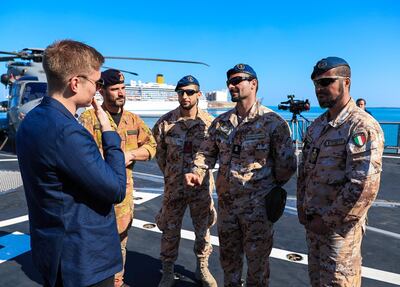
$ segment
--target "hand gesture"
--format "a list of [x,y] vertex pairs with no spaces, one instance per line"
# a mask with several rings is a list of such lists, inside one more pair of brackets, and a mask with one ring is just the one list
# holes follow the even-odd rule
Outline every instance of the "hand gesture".
[[109,120],[107,113],[105,112],[101,106],[97,101],[95,98],[93,98],[92,105],[95,111],[97,117],[100,123],[101,129],[102,132],[106,131],[110,131],[112,130],[110,121]]
[[192,186],[190,187],[197,186],[201,185],[200,175],[199,177],[197,174],[191,173],[187,173],[186,175],[185,173],[185,182],[187,186]]

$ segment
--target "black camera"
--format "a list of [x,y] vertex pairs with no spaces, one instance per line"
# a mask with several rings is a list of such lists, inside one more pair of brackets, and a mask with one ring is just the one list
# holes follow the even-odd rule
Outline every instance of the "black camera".
[[289,95],[287,96],[289,100],[282,102],[278,105],[278,109],[281,110],[289,110],[291,113],[296,114],[300,114],[301,112],[310,110],[310,104],[308,99],[304,100],[306,101],[300,100],[294,100],[295,95]]

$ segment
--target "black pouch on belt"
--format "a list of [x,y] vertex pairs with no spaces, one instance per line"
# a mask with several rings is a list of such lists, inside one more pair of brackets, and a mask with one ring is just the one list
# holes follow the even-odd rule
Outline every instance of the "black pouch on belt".
[[277,186],[278,187],[275,187],[269,192],[265,198],[266,205],[266,209],[268,220],[274,223],[282,216],[285,208],[286,202],[287,194],[286,190],[281,187]]

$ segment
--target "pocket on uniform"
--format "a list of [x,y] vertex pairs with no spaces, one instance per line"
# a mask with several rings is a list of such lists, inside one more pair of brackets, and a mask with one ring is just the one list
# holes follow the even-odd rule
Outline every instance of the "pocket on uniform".
[[[126,141],[125,143],[127,148],[130,149],[134,149],[138,148],[137,137],[138,139],[138,130],[136,129],[134,130],[127,130],[126,133]],[[121,139],[123,138],[121,135]]]

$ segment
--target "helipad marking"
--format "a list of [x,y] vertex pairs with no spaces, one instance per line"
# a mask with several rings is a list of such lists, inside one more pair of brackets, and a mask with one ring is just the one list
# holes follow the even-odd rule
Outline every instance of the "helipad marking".
[[164,183],[164,178],[165,177],[152,174],[137,172],[133,172],[134,176],[134,178],[139,178],[155,182],[160,183]]
[[7,153],[3,152],[0,152],[0,156],[3,156],[16,158],[18,157],[14,154]]
[[148,188],[144,187],[136,188],[135,186],[135,191],[146,192],[153,193],[157,193],[155,194],[160,195],[164,192],[164,188]]
[[135,190],[134,195],[134,203],[135,205],[139,205],[145,203],[145,202],[150,200],[159,196],[159,194],[144,192],[142,192]]
[[7,226],[17,224],[26,221],[30,220],[29,219],[28,215],[23,215],[25,216],[22,216],[6,220],[0,221],[0,229],[1,227],[5,227]]
[[400,157],[398,156],[383,155],[382,157],[385,158],[399,159]]
[[17,231],[10,234],[6,235],[0,237],[0,245],[4,247],[0,247],[0,264],[29,251],[30,249],[30,236]]
[[[6,247],[0,248],[0,264],[6,261],[30,250],[29,244],[30,236],[19,232],[14,232],[11,234],[0,237],[0,245],[1,245]],[[393,284],[400,286],[400,274],[367,267],[362,267],[362,276],[371,279]],[[276,248],[272,248],[270,257],[294,263],[307,264],[308,258],[306,254]],[[19,217],[3,221],[0,222],[0,227],[2,227],[23,222],[28,220],[28,215]],[[162,232],[156,227],[152,229],[146,229],[142,226],[145,224],[153,223],[137,219],[134,219],[132,225],[134,227],[159,233]],[[190,240],[194,240],[195,236],[194,232],[181,229],[181,237]],[[295,253],[301,255],[303,259],[296,261],[290,261],[286,256],[291,253]],[[219,246],[219,241],[217,236],[211,236],[211,243],[214,245]]]
[[[400,239],[400,234],[382,229],[374,227],[368,225],[366,228],[369,231],[378,233],[391,237],[398,239]],[[296,199],[296,198],[292,196],[288,196],[288,200],[285,207],[285,212],[290,214],[293,215],[297,216],[297,208],[289,205],[295,205]],[[374,206],[387,207],[396,207],[400,204],[396,202],[390,202],[382,200],[376,200],[373,204]]]
[[[362,267],[362,276],[366,278],[388,283],[394,284],[400,286],[400,274],[384,271],[377,269],[366,267]],[[300,253],[276,248],[273,248],[270,257],[286,261],[293,263],[297,263],[307,265],[308,259],[308,255]],[[132,225],[133,226],[140,229],[161,233],[161,231],[156,227],[152,229],[147,229],[142,226],[146,224],[151,224],[152,222],[143,221],[143,220],[134,219]],[[195,240],[195,236],[194,232],[181,229],[181,238],[182,238],[194,241]],[[287,258],[287,254],[295,253],[300,255],[304,258],[298,261],[292,261]],[[219,241],[217,236],[211,236],[211,243],[214,245],[219,246]]]

